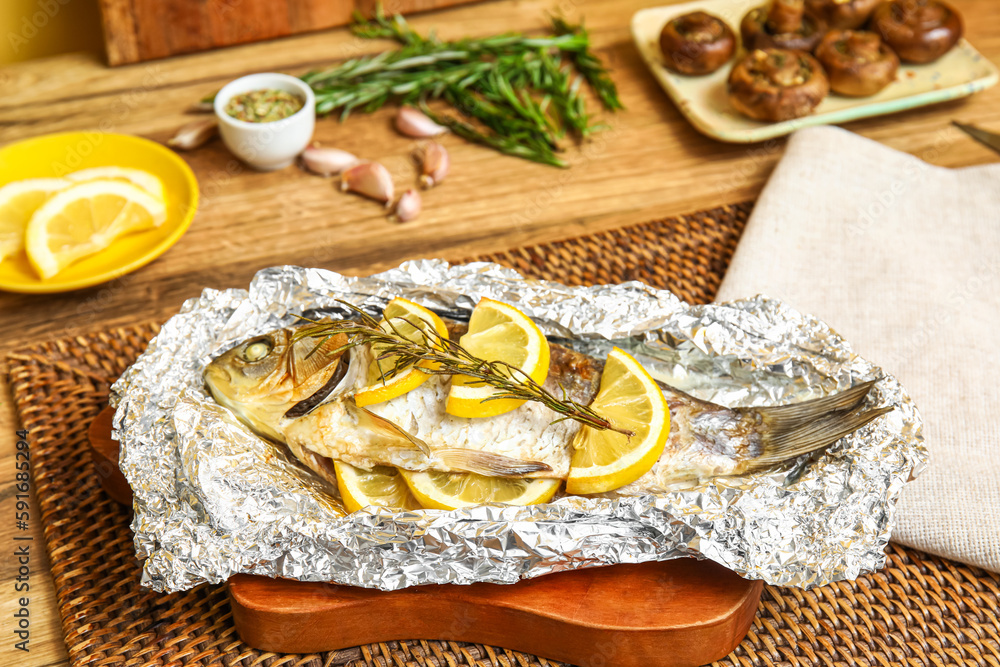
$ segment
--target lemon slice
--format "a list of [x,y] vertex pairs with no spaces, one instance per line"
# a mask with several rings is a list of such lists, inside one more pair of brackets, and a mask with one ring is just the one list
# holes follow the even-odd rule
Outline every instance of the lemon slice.
[[67,174],[65,178],[75,182],[80,182],[101,179],[117,180],[130,183],[144,190],[160,200],[165,201],[164,187],[159,178],[152,174],[143,170],[113,166],[106,166],[81,170]]
[[[392,357],[378,360],[382,352],[377,345],[372,345],[372,351],[375,358],[369,368],[368,378],[369,386],[355,394],[355,402],[360,407],[382,402],[406,393],[426,381],[431,375],[421,371],[420,367],[428,368],[427,364],[419,364],[415,367],[408,367],[390,376],[395,364]],[[434,335],[447,340],[448,332],[445,324],[435,313],[409,300],[397,297],[390,301],[385,308],[380,326],[384,331],[391,331],[392,327],[406,339],[416,342],[427,342],[429,337],[433,343]]]
[[[522,371],[540,384],[544,382],[548,373],[550,356],[549,345],[543,333],[526,315],[513,306],[484,297],[476,306],[470,319],[468,332],[458,341],[462,347],[474,356],[490,361],[502,361]],[[503,414],[520,406],[524,401],[513,399],[489,399],[503,392],[466,376],[454,376],[446,407],[448,413],[461,417],[488,417]]]
[[157,227],[166,220],[166,211],[164,203],[132,184],[116,180],[95,180],[80,183],[58,192],[46,201],[31,217],[25,235],[25,244],[29,259],[42,279],[51,277],[75,261],[103,250],[119,237],[127,233]]
[[397,469],[387,466],[377,466],[370,472],[336,460],[334,464],[338,487],[346,509],[351,513],[367,506],[387,507],[410,510],[421,508]]
[[29,179],[10,183],[0,188],[0,261],[19,252],[24,246],[24,236],[27,225],[32,215],[53,193],[71,186],[72,182],[65,179],[53,178]]
[[491,477],[470,473],[451,473],[434,471],[418,472],[399,470],[413,494],[424,508],[449,510],[489,503],[501,503],[513,505],[529,505],[549,502],[557,491],[561,483],[560,479],[522,479]]
[[633,432],[632,437],[610,430],[598,430],[584,425],[573,440],[574,451],[567,483],[567,492],[573,494],[601,493],[619,488],[636,480],[651,469],[663,452],[670,430],[670,411],[662,392],[648,372],[631,355],[615,347],[609,355],[602,375],[598,394],[590,406],[593,410],[616,426]]

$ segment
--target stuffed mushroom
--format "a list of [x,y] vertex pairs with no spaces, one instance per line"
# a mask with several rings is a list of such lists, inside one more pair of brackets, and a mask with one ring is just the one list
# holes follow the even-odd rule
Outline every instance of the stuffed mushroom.
[[748,12],[741,23],[741,34],[744,46],[747,50],[776,48],[791,50],[812,51],[819,42],[826,30],[825,22],[805,12],[804,0],[774,0],[769,7],[761,6]]
[[736,45],[735,35],[730,27],[721,19],[701,11],[696,11],[677,17],[666,24],[660,33],[660,46],[667,67],[679,73],[689,75],[703,75],[716,71],[732,58]]
[[830,29],[857,29],[866,23],[874,10],[881,0],[806,0],[806,11],[812,15],[822,19]]
[[866,31],[836,30],[828,33],[817,48],[815,55],[825,70],[832,90],[842,95],[854,97],[864,97],[874,95],[894,80],[899,66],[899,57],[883,42],[878,34]]
[[945,3],[938,0],[892,0],[878,6],[871,17],[871,28],[897,53],[901,60],[920,64],[932,62],[948,52],[958,41],[962,35],[963,29],[961,18],[957,11]]
[[810,114],[828,93],[829,84],[822,67],[817,60],[805,52],[779,49],[758,49],[749,53],[735,65],[729,76],[728,85],[729,101],[740,113],[758,120],[775,122],[793,119]]

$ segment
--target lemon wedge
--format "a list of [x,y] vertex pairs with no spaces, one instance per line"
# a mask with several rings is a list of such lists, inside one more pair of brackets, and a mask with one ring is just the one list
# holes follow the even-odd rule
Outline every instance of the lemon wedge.
[[576,494],[602,493],[622,487],[636,480],[651,469],[663,452],[670,430],[670,411],[662,392],[648,372],[629,354],[615,347],[608,357],[602,376],[598,393],[590,407],[601,416],[611,421],[614,426],[634,432],[631,437],[611,430],[599,430],[584,425],[573,440],[574,451],[566,487],[567,493]]
[[31,217],[25,235],[25,244],[29,259],[41,278],[49,278],[77,260],[103,250],[119,237],[128,233],[157,227],[167,219],[164,202],[134,185],[117,180],[94,180],[80,183],[58,192],[46,201]]
[[[372,351],[374,358],[369,368],[368,379],[369,385],[355,395],[355,402],[360,407],[383,402],[409,392],[427,380],[431,375],[420,370],[429,366],[420,364],[408,367],[390,376],[395,364],[392,357],[381,360],[377,358],[383,353],[378,345],[372,345]],[[385,308],[379,327],[388,332],[393,328],[406,339],[416,342],[427,342],[429,337],[432,343],[435,336],[448,339],[448,332],[445,324],[435,313],[409,300],[397,297],[390,301]]]
[[529,505],[549,502],[557,491],[561,483],[560,479],[525,479],[489,477],[471,473],[453,473],[433,471],[419,472],[399,470],[413,495],[424,508],[449,510],[489,503],[501,503],[513,505]]
[[410,510],[421,508],[397,469],[387,466],[377,466],[370,472],[336,460],[334,463],[339,492],[348,512],[354,512],[366,506],[376,506]]
[[165,194],[164,187],[159,178],[148,172],[138,169],[113,166],[105,166],[86,169],[66,174],[65,178],[75,182],[81,182],[100,179],[107,180],[116,180],[130,183],[144,190],[161,201],[165,201]]
[[0,261],[19,252],[24,246],[24,236],[29,220],[36,210],[54,193],[72,185],[71,181],[58,178],[41,178],[12,182],[0,188]]
[[[476,306],[470,319],[468,332],[460,338],[459,344],[475,357],[489,361],[502,361],[518,369],[540,384],[544,382],[548,374],[550,357],[549,345],[544,335],[529,317],[513,306],[484,297]],[[520,406],[524,401],[513,399],[489,399],[504,392],[465,376],[458,375],[453,377],[446,407],[447,413],[461,417],[489,417],[506,413]],[[515,372],[514,379],[519,379]]]

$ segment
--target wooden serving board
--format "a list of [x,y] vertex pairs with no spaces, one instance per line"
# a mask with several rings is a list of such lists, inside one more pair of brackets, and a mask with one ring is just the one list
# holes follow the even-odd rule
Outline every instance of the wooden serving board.
[[[350,24],[354,10],[371,17],[378,0],[100,0],[108,60],[112,66],[282,37]],[[391,12],[407,14],[470,3],[477,0],[392,0]]]
[[[394,640],[420,639],[460,641],[500,646],[586,667],[681,667],[705,664],[728,655],[743,639],[755,616],[763,586],[761,582],[747,581],[714,562],[685,559],[561,572],[513,584],[429,585],[388,592],[331,584],[306,582],[236,574],[227,582],[234,620],[242,641],[255,648],[280,653],[312,653]],[[131,490],[117,466],[118,444],[111,437],[112,409],[104,409],[89,428],[92,457],[103,488],[118,501],[131,504]]]

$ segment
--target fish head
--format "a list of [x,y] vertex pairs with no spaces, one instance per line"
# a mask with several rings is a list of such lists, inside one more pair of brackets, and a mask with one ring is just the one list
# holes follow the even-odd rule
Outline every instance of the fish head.
[[[298,337],[296,328],[283,328],[251,338],[227,350],[210,362],[203,372],[205,384],[216,401],[233,412],[237,418],[257,433],[272,440],[282,441],[278,427],[279,422],[290,411],[311,399],[318,402],[334,390],[338,380],[343,379],[349,357],[344,354],[347,336],[340,334],[326,338]],[[327,393],[317,399],[317,395],[323,391]]]

